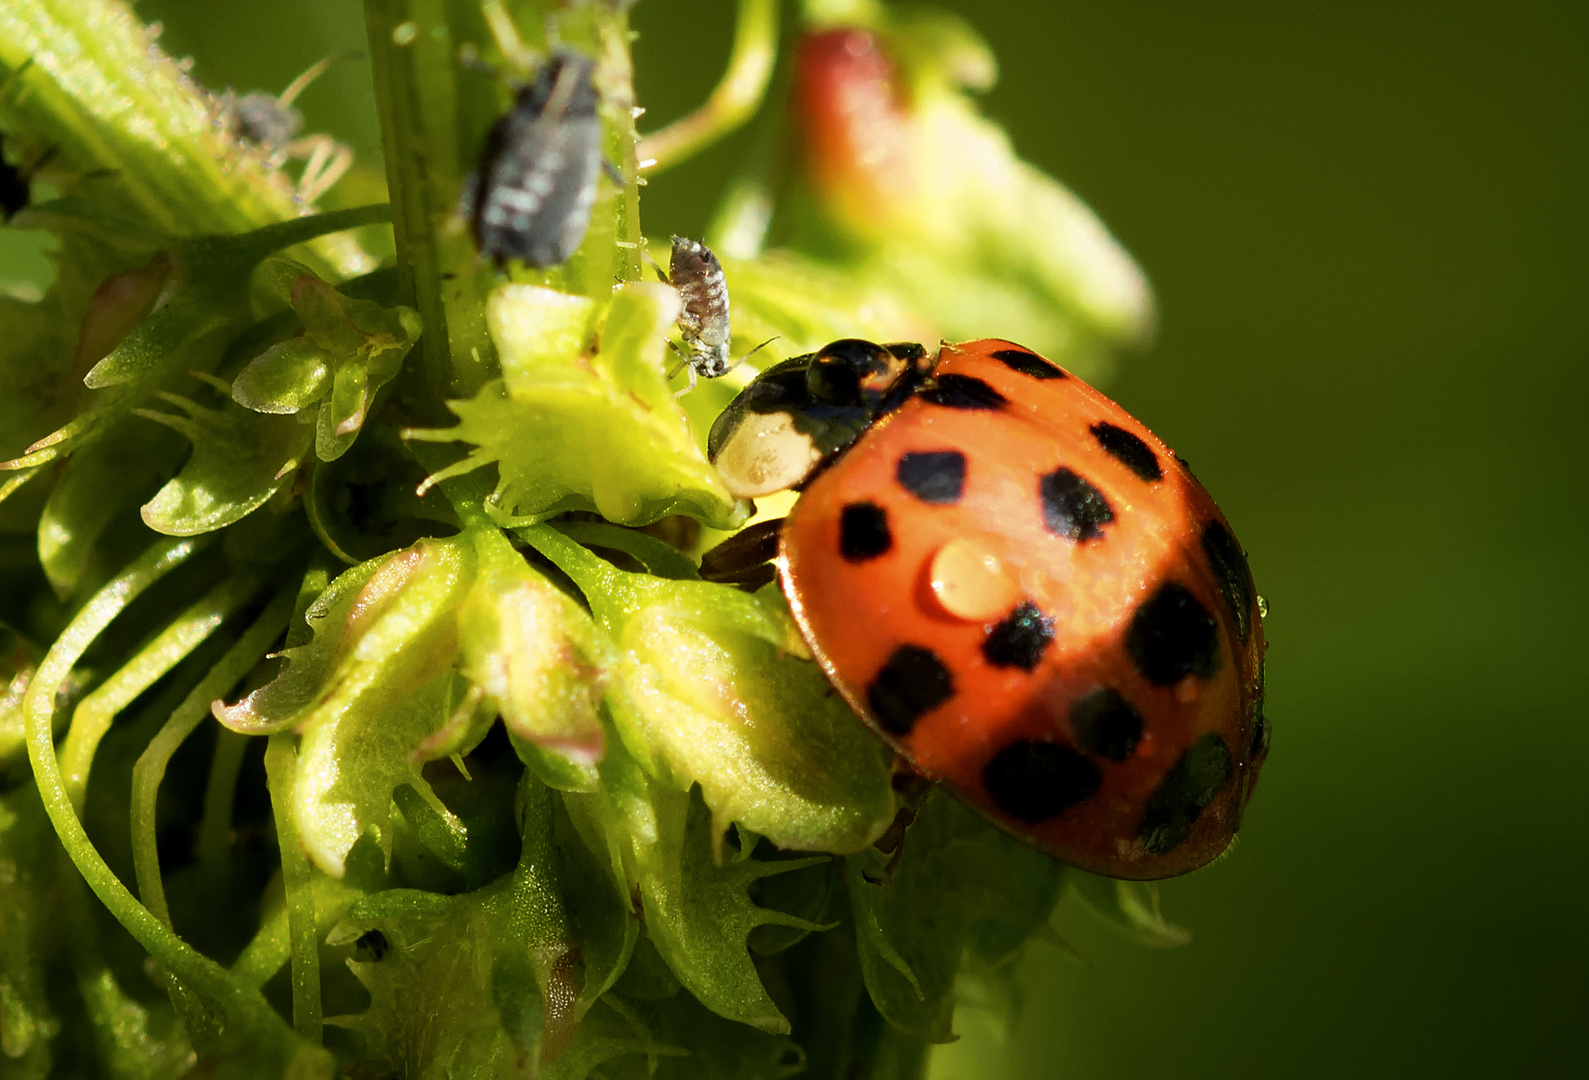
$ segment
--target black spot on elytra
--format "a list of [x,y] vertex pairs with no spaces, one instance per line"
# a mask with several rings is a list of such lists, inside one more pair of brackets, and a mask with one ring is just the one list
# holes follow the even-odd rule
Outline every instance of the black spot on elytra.
[[954,688],[950,671],[932,650],[916,645],[904,645],[897,648],[867,689],[868,703],[880,726],[889,733],[901,737],[908,735],[920,717],[953,696]]
[[1101,780],[1100,768],[1074,749],[1053,743],[1019,740],[1006,745],[983,769],[983,784],[992,803],[1004,813],[1022,822],[1037,823],[1053,818],[1068,808],[1091,798],[1098,790]]
[[950,450],[914,452],[902,455],[896,466],[896,480],[908,491],[922,501],[935,504],[955,504],[962,496],[966,471],[966,458],[961,452]]
[[1249,568],[1241,547],[1226,527],[1218,521],[1211,521],[1201,533],[1201,545],[1209,560],[1222,595],[1236,624],[1240,640],[1244,642],[1248,639],[1251,628],[1251,612],[1254,600],[1254,588]]
[[1185,841],[1195,821],[1229,779],[1233,770],[1231,754],[1220,736],[1211,732],[1198,739],[1165,775],[1149,798],[1138,831],[1149,854],[1161,855],[1170,852]]
[[993,351],[991,356],[1017,372],[1039,380],[1062,379],[1067,377],[1065,372],[1048,360],[1025,349],[1012,348]]
[[1071,469],[1061,467],[1041,477],[1039,486],[1045,523],[1051,532],[1076,542],[1086,542],[1103,536],[1102,527],[1114,521],[1112,508],[1101,492]]
[[1126,650],[1143,676],[1157,685],[1172,685],[1189,675],[1207,678],[1219,669],[1220,651],[1217,622],[1189,590],[1174,581],[1160,586],[1136,611],[1126,634]]
[[1029,672],[1037,666],[1043,652],[1053,639],[1053,620],[1046,617],[1036,605],[1029,601],[1023,601],[1006,618],[989,628],[981,651],[989,663],[997,667],[1018,667]]
[[1078,745],[1083,751],[1117,762],[1125,761],[1132,755],[1143,732],[1143,721],[1139,712],[1129,704],[1119,692],[1112,688],[1096,688],[1078,699],[1072,707],[1070,714],[1071,727]]
[[1157,457],[1147,443],[1130,431],[1104,421],[1092,425],[1089,430],[1104,450],[1129,468],[1142,480],[1152,482],[1162,480],[1163,473]]
[[919,396],[932,404],[960,410],[990,410],[999,409],[1007,403],[1006,398],[984,380],[972,376],[951,373],[935,376],[933,386],[923,390]]
[[841,512],[840,525],[840,552],[844,559],[851,562],[866,561],[886,553],[893,546],[886,510],[872,502],[857,502],[846,505]]

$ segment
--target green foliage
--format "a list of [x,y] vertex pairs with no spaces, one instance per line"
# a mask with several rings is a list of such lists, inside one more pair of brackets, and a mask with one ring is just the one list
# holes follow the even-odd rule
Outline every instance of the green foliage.
[[[940,795],[902,809],[889,755],[830,689],[776,588],[752,593],[699,579],[699,535],[741,527],[755,508],[728,495],[701,444],[734,379],[674,398],[677,292],[646,279],[626,5],[365,0],[392,205],[317,213],[275,149],[246,141],[231,98],[199,87],[117,0],[0,1],[0,124],[9,145],[54,152],[45,178],[62,193],[16,219],[56,236],[57,278],[38,302],[0,297],[0,599],[0,1075],[313,1077],[333,1075],[764,1078],[922,1075],[929,1044],[952,1038],[956,985],[1000,986],[1021,943],[1041,932],[1063,881],[1140,937],[1173,940],[1151,894],[1071,875]],[[862,5],[845,15],[888,36],[900,62],[904,122],[929,168],[952,163],[898,229],[843,218],[872,178],[822,204],[795,147],[793,195],[748,174],[730,185],[719,220],[740,356],[769,338],[768,362],[846,336],[934,339],[993,313],[1074,362],[1141,332],[1147,304],[1133,267],[1082,206],[1026,165],[958,93],[967,73],[992,62],[958,25]],[[525,67],[554,39],[595,59],[605,151],[623,180],[600,179],[585,243],[563,267],[486,266],[456,215],[465,176]],[[736,73],[669,153],[705,144],[753,112],[775,45],[769,4],[745,0]],[[391,218],[396,256],[378,270],[354,236]],[[772,229],[748,229],[747,208],[760,197]],[[834,19],[833,5],[810,4],[812,26]]]
[[679,294],[664,285],[633,283],[616,292],[599,321],[599,306],[589,299],[529,285],[499,285],[487,300],[486,315],[501,358],[503,379],[489,383],[471,400],[448,403],[462,423],[443,432],[410,432],[410,437],[467,441],[477,446],[461,464],[437,474],[437,480],[495,462],[499,478],[491,502],[506,518],[532,522],[571,510],[594,511],[619,524],[646,525],[670,514],[687,514],[717,528],[734,528],[748,517],[748,507],[731,496],[697,447],[664,379],[665,335],[679,316]]

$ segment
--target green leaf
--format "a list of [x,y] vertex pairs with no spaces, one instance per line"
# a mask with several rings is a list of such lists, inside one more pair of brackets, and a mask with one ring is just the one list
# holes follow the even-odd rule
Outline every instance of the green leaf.
[[384,307],[371,301],[343,295],[295,261],[278,256],[265,261],[257,272],[267,291],[290,306],[303,323],[304,335],[276,345],[251,361],[231,387],[233,399],[247,408],[266,413],[293,413],[319,403],[316,421],[316,455],[323,461],[335,460],[348,450],[363,426],[377,391],[394,377],[423,328],[417,311],[403,306]]
[[342,876],[347,855],[359,838],[371,830],[389,855],[393,841],[392,808],[394,793],[400,785],[410,785],[443,820],[452,816],[424,780],[416,751],[445,719],[451,699],[452,678],[444,675],[382,707],[343,702],[315,711],[303,719],[293,806],[302,844],[314,864],[331,876]]
[[231,706],[215,705],[216,717],[235,730],[258,734],[294,726],[301,733],[294,810],[304,845],[315,864],[334,877],[343,874],[345,857],[362,834],[373,827],[384,851],[391,851],[391,801],[394,788],[409,783],[442,815],[449,814],[419,774],[425,748],[455,706],[454,678],[449,671],[457,651],[456,608],[473,568],[469,545],[460,541],[431,540],[344,573],[309,609],[306,617],[316,633],[311,644],[287,651],[288,666],[275,680]]
[[788,1022],[767,994],[746,946],[748,935],[758,926],[773,924],[810,929],[820,928],[804,919],[758,906],[749,899],[750,884],[761,878],[794,871],[826,860],[800,859],[766,862],[754,859],[715,864],[712,817],[702,800],[652,785],[656,832],[654,841],[634,846],[640,887],[645,906],[647,933],[676,976],[705,1006],[722,1016],[774,1034],[788,1033]]
[[203,408],[185,397],[163,392],[156,396],[180,410],[177,414],[139,408],[134,412],[179,432],[192,442],[192,453],[178,475],[161,488],[140,512],[146,525],[162,534],[184,536],[215,531],[252,513],[288,484],[309,450],[309,430],[292,416],[266,416],[248,411],[228,401],[218,409]]
[[131,519],[131,510],[154,494],[162,479],[170,476],[180,458],[183,442],[175,436],[132,419],[113,424],[102,439],[68,459],[46,503],[37,528],[40,563],[58,596],[69,596],[89,577],[97,554],[103,554],[102,535],[120,517]]
[[1087,910],[1112,929],[1137,943],[1153,947],[1174,947],[1188,944],[1192,938],[1190,931],[1168,922],[1162,913],[1157,883],[1110,879],[1073,870],[1069,878],[1069,889]]
[[344,945],[377,931],[385,944],[378,959],[349,962],[370,993],[371,1005],[364,1013],[328,1021],[358,1031],[366,1040],[365,1062],[385,1074],[424,1077],[501,1075],[514,1066],[533,1073],[539,1057],[553,1058],[575,1038],[572,942],[552,858],[553,795],[531,778],[520,788],[524,802],[524,849],[516,870],[482,889],[451,898],[413,890],[391,890],[355,903],[328,941]]
[[319,401],[324,395],[327,381],[332,373],[332,361],[323,348],[307,336],[299,336],[277,344],[258,356],[233,380],[231,392],[234,400],[246,408],[263,414],[295,413]]
[[487,309],[488,322],[502,360],[503,380],[486,385],[473,399],[448,403],[461,420],[456,428],[409,432],[410,438],[474,443],[466,459],[432,477],[431,483],[496,462],[500,476],[492,500],[495,511],[516,521],[537,520],[568,510],[592,510],[619,524],[642,525],[679,512],[719,528],[734,528],[749,515],[748,505],[731,497],[702,454],[665,381],[665,336],[678,315],[679,294],[664,285],[636,284],[621,288],[611,300],[596,352],[588,352],[593,302],[535,286],[504,284],[492,293]]
[[916,1038],[937,1043],[951,1041],[955,979],[968,945],[986,966],[1004,962],[1019,943],[1044,926],[1057,898],[1064,868],[1054,860],[1010,838],[943,793],[933,791],[906,832],[898,864],[890,873],[878,851],[847,858],[846,871],[863,977],[874,1004],[886,1019]]
[[[716,860],[712,816],[700,798],[651,781],[619,747],[611,747],[601,765],[602,785],[597,793],[563,795],[571,822],[594,854],[607,850],[614,887],[643,907],[646,937],[635,952],[637,964],[652,945],[675,977],[711,1011],[768,1032],[788,1032],[788,1023],[767,994],[745,945],[748,935],[758,926],[773,924],[816,929],[810,921],[755,905],[748,892],[756,880],[814,865],[825,859],[795,859],[767,862],[754,859],[725,863]],[[628,988],[640,973],[632,971],[618,986]]]

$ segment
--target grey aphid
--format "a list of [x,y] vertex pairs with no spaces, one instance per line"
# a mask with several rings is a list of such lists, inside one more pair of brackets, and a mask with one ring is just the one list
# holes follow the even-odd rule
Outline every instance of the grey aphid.
[[669,281],[681,296],[682,308],[678,323],[687,351],[682,359],[689,371],[689,389],[693,389],[698,377],[719,378],[737,365],[730,362],[729,349],[731,335],[729,295],[723,270],[715,254],[703,243],[675,235],[672,239]]
[[340,57],[333,54],[314,64],[297,78],[278,97],[258,90],[237,97],[229,90],[221,99],[223,114],[229,131],[238,140],[258,147],[268,153],[271,167],[278,167],[289,159],[303,159],[305,164],[295,190],[295,199],[301,203],[312,204],[344,175],[352,165],[352,151],[323,133],[297,138],[304,122],[303,116],[293,105],[299,95]]
[[516,258],[533,267],[550,267],[566,261],[578,248],[587,230],[597,190],[597,175],[602,166],[601,129],[591,61],[567,49],[557,49],[542,66],[534,82],[520,90],[512,108],[496,121],[489,133],[473,179],[466,187],[464,199],[479,252],[499,265]]
[[295,138],[303,124],[302,114],[287,102],[266,92],[255,91],[237,97],[231,102],[229,120],[232,133],[241,140],[274,151],[286,146]]

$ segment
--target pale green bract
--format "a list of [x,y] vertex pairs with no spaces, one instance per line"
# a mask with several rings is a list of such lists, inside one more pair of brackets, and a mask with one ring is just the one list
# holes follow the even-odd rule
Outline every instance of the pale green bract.
[[665,381],[666,335],[679,315],[679,294],[665,286],[635,282],[616,291],[603,314],[596,302],[535,286],[503,284],[487,300],[487,318],[502,361],[502,378],[485,386],[472,400],[448,402],[461,421],[454,429],[409,432],[409,437],[434,441],[463,441],[475,445],[463,461],[432,476],[433,483],[495,462],[499,477],[490,505],[504,522],[536,521],[570,510],[594,511],[619,524],[644,525],[671,514],[687,514],[717,528],[733,528],[748,517],[748,505],[732,497],[700,451]]

